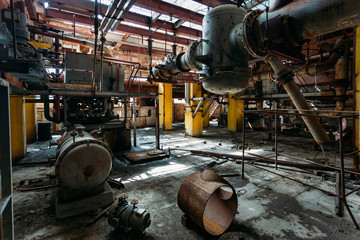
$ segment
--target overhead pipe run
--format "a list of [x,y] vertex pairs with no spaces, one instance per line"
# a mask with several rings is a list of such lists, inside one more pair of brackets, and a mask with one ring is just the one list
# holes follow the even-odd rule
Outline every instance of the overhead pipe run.
[[[263,12],[258,10],[247,13],[245,9],[239,8],[234,5],[225,5],[214,8],[207,13],[203,20],[203,37],[201,47],[197,51],[189,50],[195,53],[189,65],[184,61],[175,61],[179,58],[186,56],[186,54],[179,55],[174,59],[169,58],[165,64],[156,66],[153,72],[158,73],[154,76],[168,81],[175,75],[196,68],[197,64],[202,64],[202,68],[198,70],[199,79],[207,91],[220,95],[238,93],[245,89],[251,76],[248,67],[248,54],[258,59],[266,59],[270,63],[282,84],[299,111],[311,109],[293,79],[293,72],[287,70],[280,59],[289,59],[296,62],[305,60],[300,47],[310,38],[354,26],[360,24],[360,1],[330,0],[306,1],[308,0],[283,1],[279,0],[270,12]],[[327,142],[329,138],[317,119],[313,117],[302,117],[318,144],[322,145]],[[307,70],[308,73],[325,70],[334,65],[341,56],[341,52],[335,51],[326,63],[314,66]],[[334,50],[341,49],[338,44]],[[274,75],[267,75],[274,79]],[[341,104],[339,101],[339,110]]]

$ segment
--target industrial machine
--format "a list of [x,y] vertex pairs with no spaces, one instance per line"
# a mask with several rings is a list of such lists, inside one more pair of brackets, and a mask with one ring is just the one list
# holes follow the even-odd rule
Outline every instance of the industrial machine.
[[[155,79],[169,80],[177,74],[195,69],[198,74],[198,79],[202,84],[204,89],[210,93],[222,95],[240,93],[247,87],[250,79],[249,65],[260,64],[259,60],[269,63],[273,71],[266,72],[264,77],[281,85],[286,91],[297,109],[307,111],[312,109],[294,81],[294,68],[304,65],[308,72],[314,70],[315,74],[334,65],[347,51],[343,45],[334,46],[331,51],[335,54],[325,64],[311,65],[309,56],[305,56],[302,51],[302,47],[314,37],[358,25],[360,21],[360,1],[353,1],[331,0],[329,1],[280,0],[272,2],[270,8],[265,11],[256,10],[247,12],[242,8],[235,5],[224,5],[211,9],[205,16],[203,20],[203,38],[194,42],[185,53],[180,53],[173,59],[170,54],[166,62],[155,67],[152,71]],[[303,115],[304,122],[318,144],[322,145],[330,140],[317,118]],[[337,93],[341,99],[346,91],[346,84],[340,83],[347,80],[340,69],[337,87]],[[343,104],[339,101],[337,111]]]
[[[107,206],[113,202],[113,193],[106,181],[111,171],[113,159],[112,152],[108,146],[102,141],[96,139],[84,130],[84,126],[77,126],[76,130],[65,133],[60,140],[56,156],[56,167],[55,169],[58,183],[62,187],[57,190],[56,218],[63,218],[74,215],[74,210],[76,214],[89,210],[88,207],[94,205],[101,207]],[[75,203],[81,206],[74,208]]]
[[121,229],[121,228],[125,230],[129,229],[133,231],[134,233],[139,234],[143,234],[146,228],[150,226],[151,222],[150,217],[150,213],[143,209],[137,208],[138,200],[132,199],[130,205],[127,200],[128,196],[126,194],[122,194],[118,199],[112,206],[109,211],[108,219],[108,223],[116,229]]
[[[155,94],[147,93],[130,93],[125,90],[125,83],[128,87],[134,79],[140,67],[139,63],[103,56],[105,51],[103,46],[105,39],[99,45],[101,51],[97,52],[97,45],[94,46],[94,55],[71,52],[61,53],[59,39],[64,39],[74,42],[83,42],[81,40],[59,34],[58,30],[45,26],[27,26],[27,15],[14,8],[1,9],[0,38],[0,69],[3,77],[11,77],[16,86],[12,90],[14,94],[20,94],[41,95],[40,102],[44,103],[44,114],[47,120],[63,125],[64,133],[58,144],[56,159],[56,173],[57,181],[60,186],[57,191],[56,210],[57,219],[74,215],[98,207],[107,206],[114,201],[113,193],[106,181],[112,169],[113,153],[131,148],[130,137],[130,129],[126,128],[127,116],[127,98],[137,96],[155,96]],[[55,40],[52,49],[38,47],[32,39],[37,34],[53,37]],[[124,117],[114,112],[114,106],[120,103],[124,105]]]

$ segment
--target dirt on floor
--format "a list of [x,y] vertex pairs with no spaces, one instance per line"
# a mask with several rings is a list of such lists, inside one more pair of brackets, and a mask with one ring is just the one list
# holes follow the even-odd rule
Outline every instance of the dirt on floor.
[[[215,157],[199,156],[179,149],[190,149],[241,155],[241,133],[233,133],[224,128],[213,126],[204,129],[204,136],[200,138],[185,136],[184,124],[177,124],[172,131],[161,131],[161,147],[170,154],[169,158],[141,164],[132,164],[120,156],[116,156],[111,176],[115,178],[121,178],[126,188],[121,190],[113,189],[116,198],[125,193],[132,199],[139,200],[138,206],[147,210],[151,215],[151,224],[144,235],[135,235],[131,232],[115,231],[104,216],[91,226],[87,226],[88,222],[103,209],[98,208],[80,215],[60,220],[55,219],[56,187],[40,190],[24,191],[23,188],[41,185],[54,185],[54,166],[48,164],[48,156],[55,156],[55,148],[48,148],[48,142],[39,142],[29,146],[27,157],[13,164],[15,239],[248,239],[360,239],[360,231],[355,229],[346,209],[343,219],[335,215],[335,198],[327,195],[317,190],[266,171],[267,170],[290,177],[329,191],[335,192],[335,173],[327,172],[303,170],[287,167],[281,167],[277,170],[271,165],[257,163],[245,165],[245,179],[241,179],[241,164],[237,164],[231,158],[226,161]],[[189,175],[208,168],[220,174],[234,173],[239,175],[225,178],[235,188],[238,199],[238,211],[233,222],[226,232],[218,237],[212,237],[198,227],[186,228],[181,223],[182,212],[177,205],[177,192],[183,180]],[[279,135],[279,152],[304,159],[315,159],[321,161],[322,155],[313,149],[313,141],[309,138]],[[274,142],[268,140],[266,132],[247,133],[246,141],[247,145],[246,152],[268,157],[274,156]],[[155,147],[155,136],[153,127],[137,130],[138,149],[151,149]],[[355,193],[348,197],[348,203],[355,218],[360,222],[360,196]],[[340,160],[332,144],[325,148],[331,163],[335,164]],[[359,180],[347,180],[348,190],[359,185]],[[285,157],[278,158],[284,161],[296,161]],[[347,166],[351,166],[351,159],[345,159]],[[213,162],[222,164],[209,164]]]

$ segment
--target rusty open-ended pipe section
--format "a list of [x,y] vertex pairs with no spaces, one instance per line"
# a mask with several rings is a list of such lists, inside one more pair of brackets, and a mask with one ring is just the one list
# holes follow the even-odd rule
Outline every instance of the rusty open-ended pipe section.
[[213,171],[207,169],[202,172],[193,173],[183,181],[178,192],[178,206],[190,219],[205,230],[210,234],[215,236],[223,234],[231,224],[235,216],[237,209],[237,197],[234,188],[224,179]]

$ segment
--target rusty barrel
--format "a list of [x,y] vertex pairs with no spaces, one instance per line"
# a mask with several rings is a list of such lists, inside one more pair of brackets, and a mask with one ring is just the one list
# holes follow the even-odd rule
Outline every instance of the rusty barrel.
[[216,236],[222,234],[231,224],[235,216],[237,209],[237,197],[234,188],[225,180],[220,176],[214,172],[206,169],[202,172],[198,172],[190,175],[184,180],[179,189],[177,198],[180,209],[198,225],[205,229],[210,234]]
[[112,153],[108,146],[103,142],[96,139],[86,132],[79,133],[75,131],[65,133],[62,138],[59,146],[57,150],[56,172],[59,182],[68,188],[82,190],[90,190],[99,186],[105,182],[110,173],[112,166]]

